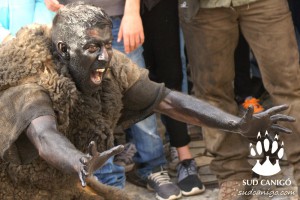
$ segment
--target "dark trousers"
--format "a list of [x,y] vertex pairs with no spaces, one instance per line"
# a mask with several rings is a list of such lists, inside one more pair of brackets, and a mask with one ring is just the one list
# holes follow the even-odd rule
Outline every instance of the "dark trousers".
[[236,97],[238,97],[237,99],[238,103],[242,103],[246,97],[251,96],[252,91],[251,88],[252,88],[250,74],[250,57],[249,59],[250,50],[249,45],[241,33],[239,37],[238,45],[235,51],[234,57],[235,59],[235,71],[234,88],[234,92]]
[[[147,69],[149,69],[150,79],[156,82],[163,82],[168,88],[181,91],[182,79],[182,65],[180,55],[179,28],[178,9],[178,5],[177,1],[171,0],[161,0],[154,8],[149,11],[145,9],[142,15],[143,27],[144,27],[145,41],[143,45],[144,49],[144,57]],[[165,116],[163,120],[170,138],[170,145],[177,147],[181,147],[186,145],[190,142],[190,138],[187,132],[187,128],[186,124],[175,120]]]
[[300,33],[300,1],[298,0],[288,0],[289,5],[291,12],[293,20],[295,26],[298,30]]
[[[264,85],[271,97],[272,102],[276,105],[289,103],[290,107],[285,113],[295,117],[298,122],[300,119],[300,78],[299,57],[293,24],[287,1],[281,0],[260,0],[250,4],[238,7],[224,8],[200,9],[198,13],[189,22],[184,15],[183,9],[180,9],[181,20],[185,38],[195,92],[197,97],[203,99],[220,108],[233,114],[237,114],[238,109],[234,99],[234,92],[232,83],[234,79],[234,52],[238,42],[239,28],[240,27],[258,62]],[[249,154],[248,142],[237,134],[226,133],[212,129],[204,128],[203,132],[208,150],[216,156],[211,164],[211,168],[217,175],[220,181],[225,180],[237,180],[251,177],[251,168],[248,164],[246,159]],[[294,174],[298,187],[300,184],[300,123],[283,124],[292,129],[294,134],[286,135],[282,134],[280,137],[284,139],[285,144],[285,151],[289,161],[294,167]]]

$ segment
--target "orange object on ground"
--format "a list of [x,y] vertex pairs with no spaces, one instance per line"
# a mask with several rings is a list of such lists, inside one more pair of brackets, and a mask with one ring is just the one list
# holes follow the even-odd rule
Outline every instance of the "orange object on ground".
[[243,104],[242,103],[243,108],[247,109],[251,104],[254,108],[254,113],[258,113],[264,111],[264,109],[262,105],[261,105],[259,101],[260,101],[260,100],[253,97],[250,97],[246,98]]

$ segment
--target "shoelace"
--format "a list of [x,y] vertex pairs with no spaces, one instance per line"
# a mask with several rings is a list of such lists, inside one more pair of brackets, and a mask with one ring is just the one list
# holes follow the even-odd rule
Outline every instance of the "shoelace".
[[170,183],[170,178],[167,171],[158,171],[160,172],[153,173],[149,175],[149,178],[153,180],[157,183],[159,184],[159,186]]
[[196,170],[197,171],[194,165],[191,162],[193,161],[183,161],[179,169],[179,171],[184,173],[184,177],[186,177],[191,174],[195,174]]

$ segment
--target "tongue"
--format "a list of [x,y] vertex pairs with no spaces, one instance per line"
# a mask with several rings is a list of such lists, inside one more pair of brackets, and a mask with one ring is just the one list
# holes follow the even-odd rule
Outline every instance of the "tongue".
[[91,78],[90,76],[92,82],[95,84],[100,84],[102,79],[102,73],[100,72],[95,71],[91,74]]

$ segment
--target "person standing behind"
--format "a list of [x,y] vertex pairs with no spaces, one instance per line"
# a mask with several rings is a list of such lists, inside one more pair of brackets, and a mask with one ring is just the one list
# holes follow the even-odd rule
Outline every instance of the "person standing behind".
[[[239,27],[257,59],[265,88],[269,94],[274,105],[285,103],[292,107],[287,112],[296,118],[296,122],[300,120],[300,81],[299,54],[293,24],[287,1],[283,0],[218,0],[214,1],[206,0],[180,0],[179,6],[180,20],[184,34],[195,92],[198,98],[209,101],[213,105],[233,114],[237,114],[238,109],[234,97],[233,81],[234,77],[234,52],[237,45],[239,33]],[[206,147],[216,157],[211,163],[211,168],[216,174],[220,184],[219,200],[234,200],[247,197],[237,196],[238,191],[246,189],[240,181],[252,178],[251,167],[247,161],[249,143],[239,136],[205,128],[203,133],[206,139]],[[300,151],[300,127],[299,123],[289,125],[294,134],[282,137],[286,146],[285,150],[288,160],[294,166],[294,177],[300,190],[300,161],[299,157]]]
[[52,22],[53,17],[55,13],[48,10],[43,0],[1,0],[0,3],[0,43],[5,42],[11,39],[21,27],[32,23],[49,24]]
[[[167,87],[178,91],[182,91],[182,83],[183,75],[180,51],[180,33],[178,13],[178,1],[170,0],[155,0],[157,1],[144,0],[142,3],[142,18],[145,36],[145,41],[143,45],[144,49],[144,56],[147,68],[149,69],[150,79],[159,83],[164,83]],[[173,119],[167,116],[162,115],[162,120],[166,128],[166,131],[169,136],[171,147],[176,147],[178,153],[179,163],[177,166],[177,184],[181,190],[182,194],[186,196],[198,194],[204,192],[205,188],[198,176],[197,166],[195,161],[193,158],[188,145],[190,141],[190,137],[188,133],[186,124]]]
[[250,53],[250,48],[247,42],[242,34],[240,32],[238,43],[234,54],[235,68],[234,88],[235,100],[239,106],[239,112],[244,113],[251,104],[254,108],[254,113],[262,112],[264,109],[259,99],[264,92],[263,82],[262,84],[261,78],[258,78],[251,76]]

